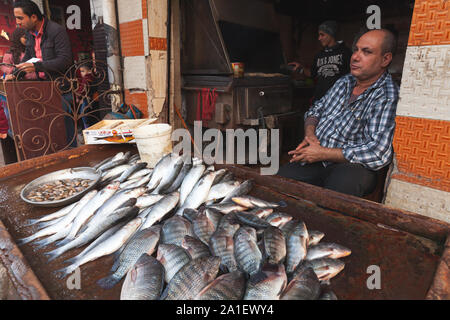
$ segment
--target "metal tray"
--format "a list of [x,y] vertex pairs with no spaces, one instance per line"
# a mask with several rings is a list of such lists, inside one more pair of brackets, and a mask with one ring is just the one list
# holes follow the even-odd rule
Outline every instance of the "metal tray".
[[[78,200],[89,191],[93,189],[99,181],[101,177],[101,173],[98,171],[90,167],[79,167],[75,168],[72,168],[56,171],[42,176],[34,180],[26,185],[22,190],[20,195],[22,200],[32,205],[43,207],[57,207],[67,205],[72,203]],[[78,193],[70,197],[64,199],[53,201],[46,201],[40,202],[32,201],[26,198],[30,191],[36,187],[45,183],[50,183],[58,180],[67,179],[88,179],[93,180],[89,186],[89,187]]]

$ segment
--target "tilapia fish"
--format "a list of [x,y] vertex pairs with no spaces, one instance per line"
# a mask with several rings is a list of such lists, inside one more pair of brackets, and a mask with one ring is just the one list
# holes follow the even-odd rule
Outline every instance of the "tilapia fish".
[[143,254],[132,268],[128,272],[122,287],[120,299],[123,300],[158,300],[162,292],[164,284],[164,268],[158,260],[151,256],[146,254]]
[[316,274],[313,269],[310,267],[304,270],[300,273],[296,274],[296,276],[291,280],[281,296],[281,300],[315,300],[319,297],[321,290],[320,282]]
[[308,247],[313,246],[319,243],[325,235],[323,232],[314,230],[310,230],[308,231],[309,235]]
[[345,266],[344,262],[338,259],[326,258],[319,258],[321,259],[308,260],[304,260],[296,269],[292,275],[292,278],[295,278],[297,274],[301,273],[306,268],[311,267],[315,272],[320,281],[327,281],[334,277],[343,270]]
[[208,244],[211,237],[215,230],[214,224],[212,222],[206,215],[206,213],[202,213],[198,215],[198,216],[192,223],[192,229],[196,237],[203,242],[203,243]]
[[245,292],[244,300],[278,300],[280,297],[286,286],[287,280],[284,265],[272,265],[268,264],[263,267],[261,271],[256,274],[251,276],[247,284],[246,294]]
[[191,261],[191,259],[187,251],[181,247],[171,244],[160,244],[158,247],[157,256],[157,260],[161,262],[165,269],[165,280],[168,284],[174,276],[182,267]]
[[305,259],[307,253],[308,233],[306,226],[303,221],[296,225],[294,229],[291,233],[286,239],[286,246],[287,250],[286,259],[286,271],[288,274],[292,273],[301,261]]
[[277,203],[266,201],[252,196],[246,195],[245,196],[233,197],[231,199],[233,202],[244,207],[249,208],[251,209],[256,207],[261,208],[272,208],[285,207],[286,203],[283,201],[281,201]]
[[248,231],[241,227],[234,236],[234,254],[239,267],[243,271],[247,272],[248,274],[253,275],[257,273],[260,269],[262,261],[262,255],[260,250],[254,238]]
[[255,228],[266,228],[271,226],[271,224],[259,218],[255,215],[244,212],[235,212],[235,215],[240,222]]
[[227,273],[220,276],[204,288],[195,298],[195,300],[241,300],[243,297],[245,292],[246,286],[245,287],[246,282],[244,273],[237,271]]
[[239,186],[229,193],[226,197],[222,199],[221,203],[224,203],[231,202],[231,199],[234,197],[244,196],[250,192],[254,185],[254,184],[253,180],[247,180],[243,182],[242,182]]
[[205,257],[192,260],[182,268],[179,271],[168,284],[166,300],[192,300],[199,294],[202,289],[215,279],[219,271],[220,259],[219,257]]
[[209,246],[213,255],[221,258],[221,264],[220,266],[221,270],[229,272],[237,271],[238,267],[234,253],[234,244],[233,235],[229,235],[227,232],[222,229],[218,229],[211,237],[209,241]]
[[341,245],[334,243],[319,243],[319,244],[308,247],[308,252],[306,256],[306,260],[312,260],[326,257],[336,259],[340,258],[345,257],[351,254],[351,250]]
[[281,228],[286,224],[294,218],[288,214],[281,212],[274,212],[267,216],[265,220],[273,226],[280,228]]
[[264,253],[267,258],[267,262],[273,264],[278,264],[283,262],[286,256],[286,241],[281,230],[275,227],[270,227],[265,229],[263,236]]
[[188,252],[192,259],[198,259],[196,258],[211,256],[211,253],[209,247],[204,243],[198,239],[190,236],[186,235],[183,240],[181,246]]
[[149,255],[152,255],[156,248],[160,237],[160,226],[154,226],[147,229],[142,230],[133,236],[126,245],[119,257],[118,257],[111,270],[112,274],[105,278],[99,280],[97,283],[100,287],[107,289],[111,288],[116,285],[137,261],[141,255],[145,253]]
[[194,233],[192,232],[191,223],[186,219],[180,216],[174,216],[164,222],[162,229],[161,236],[161,243],[166,244],[174,244],[181,247],[182,241],[186,235],[194,236]]

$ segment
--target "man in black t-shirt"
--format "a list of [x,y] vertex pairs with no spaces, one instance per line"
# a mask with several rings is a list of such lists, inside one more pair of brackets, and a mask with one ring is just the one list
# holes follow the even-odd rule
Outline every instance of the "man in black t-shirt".
[[350,49],[341,41],[336,41],[336,36],[338,27],[336,21],[325,21],[319,26],[318,35],[318,39],[324,48],[316,55],[311,69],[304,68],[300,63],[296,62],[288,63],[294,66],[294,70],[304,74],[306,76],[317,80],[313,101],[320,100],[340,77],[350,72],[350,60],[352,53]]

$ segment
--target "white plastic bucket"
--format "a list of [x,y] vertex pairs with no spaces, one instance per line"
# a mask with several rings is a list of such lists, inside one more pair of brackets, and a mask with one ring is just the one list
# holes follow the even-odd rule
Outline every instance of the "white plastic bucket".
[[151,124],[136,128],[134,131],[134,135],[137,147],[142,161],[147,162],[149,168],[153,168],[160,159],[166,154],[172,152],[172,143],[171,139],[172,127],[167,124]]

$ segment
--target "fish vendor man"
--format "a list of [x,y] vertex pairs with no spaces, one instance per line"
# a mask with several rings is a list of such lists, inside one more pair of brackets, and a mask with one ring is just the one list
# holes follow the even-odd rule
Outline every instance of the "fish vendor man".
[[396,46],[396,37],[389,31],[384,29],[367,31],[358,40],[354,46],[350,64],[350,73],[340,78],[320,100],[316,101],[305,115],[305,137],[295,150],[288,152],[291,156],[290,163],[280,168],[278,175],[297,180],[343,193],[361,197],[371,193],[375,189],[377,181],[377,171],[390,164],[393,156],[392,140],[394,135],[396,110],[398,99],[398,87],[387,70],[392,61]]

